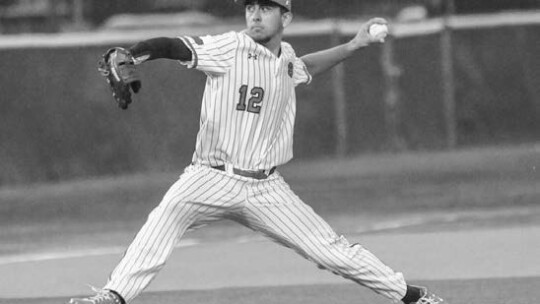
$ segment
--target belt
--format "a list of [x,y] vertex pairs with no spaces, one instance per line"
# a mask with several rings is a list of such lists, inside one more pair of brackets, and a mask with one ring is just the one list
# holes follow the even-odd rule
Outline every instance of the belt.
[[227,172],[231,172],[237,175],[244,176],[242,177],[247,177],[259,180],[265,179],[275,172],[276,168],[277,167],[274,167],[268,170],[258,170],[256,171],[244,170],[232,167],[232,169],[226,167],[229,167],[224,165],[220,165],[218,166],[212,166],[211,168]]

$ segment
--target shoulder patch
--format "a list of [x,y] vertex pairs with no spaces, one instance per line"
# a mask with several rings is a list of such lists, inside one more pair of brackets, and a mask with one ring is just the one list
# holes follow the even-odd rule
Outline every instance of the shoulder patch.
[[292,62],[289,62],[288,65],[288,74],[292,79],[294,71],[294,66]]

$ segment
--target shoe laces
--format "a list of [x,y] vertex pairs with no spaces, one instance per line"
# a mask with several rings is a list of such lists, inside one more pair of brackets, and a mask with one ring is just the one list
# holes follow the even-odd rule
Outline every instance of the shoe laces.
[[431,293],[427,292],[415,303],[418,304],[445,304],[445,301],[441,298]]
[[107,290],[97,288],[93,286],[89,285],[88,285],[92,290],[92,291],[96,293],[95,295],[88,298],[86,299],[89,301],[93,304],[108,304],[112,303],[116,304],[120,304],[120,302],[116,296],[111,292]]

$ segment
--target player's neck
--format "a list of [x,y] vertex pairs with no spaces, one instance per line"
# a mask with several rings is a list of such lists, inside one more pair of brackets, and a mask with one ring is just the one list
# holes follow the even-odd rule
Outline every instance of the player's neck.
[[281,44],[282,40],[281,35],[274,37],[268,41],[263,43],[264,42],[259,42],[261,45],[265,47],[270,51],[276,56],[279,56],[281,49]]

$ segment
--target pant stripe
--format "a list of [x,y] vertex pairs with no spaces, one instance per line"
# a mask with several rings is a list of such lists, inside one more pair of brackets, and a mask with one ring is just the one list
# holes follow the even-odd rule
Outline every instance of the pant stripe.
[[[309,231],[308,227],[317,230],[317,234],[319,235],[318,239],[323,238],[326,240],[330,241],[330,239],[337,239],[337,235],[332,231],[321,231],[322,226],[315,225],[306,223],[305,220],[312,222],[313,214],[306,215],[304,211],[297,208],[297,212],[293,212],[290,208],[293,206],[297,206],[296,201],[296,198],[290,199],[284,198],[283,195],[287,195],[273,188],[277,191],[271,192],[279,196],[280,201],[285,202],[295,202],[294,204],[284,204],[275,210],[281,213],[272,212],[278,220],[281,217],[289,219],[289,222],[295,226],[290,228],[290,232],[299,231],[303,235],[299,235],[296,233],[291,234],[295,236],[294,243],[299,244],[303,244],[305,248],[309,249],[313,251],[313,254],[306,253],[306,249],[302,250],[307,257],[317,254],[329,260],[338,260],[343,263],[346,263],[346,261],[330,252],[323,251],[323,248],[318,244],[313,243],[314,239],[311,237],[314,235],[312,231]],[[290,218],[290,217],[298,214],[301,213],[301,217]],[[300,223],[300,226],[294,223]],[[352,268],[352,265],[348,266]],[[282,212],[287,211],[289,212]]]
[[[305,242],[309,240],[306,236],[306,231],[302,231],[302,227],[295,224],[295,220],[299,222],[303,222],[303,219],[298,218],[293,220],[289,218],[288,213],[278,214],[272,209],[266,209],[274,217],[270,218],[268,215],[268,219],[272,224],[272,228],[280,232],[280,237],[288,236],[291,243],[302,243],[306,247],[314,247],[309,245]],[[269,196],[276,202],[292,202],[287,200],[286,200],[281,197],[277,198],[273,195],[282,195],[275,189],[273,189],[277,191],[269,192]],[[278,208],[274,208],[278,211],[284,211],[279,208],[287,208],[287,204],[281,204]],[[283,218],[287,218],[293,227],[284,222]],[[296,232],[297,231],[303,234],[304,238]],[[325,254],[324,253],[319,250],[320,254]],[[303,227],[309,227],[304,224]]]
[[[132,274],[133,277],[140,276],[147,280],[152,280],[139,272],[141,272],[150,252],[147,248],[153,248],[161,235],[161,229],[168,228],[166,222],[169,220],[171,215],[164,212],[158,215],[159,208],[164,208],[164,204],[172,201],[175,197],[171,195],[171,191],[169,191],[160,204],[150,215],[147,222],[143,227],[134,242],[130,247],[122,260],[124,263],[119,266],[113,273],[111,280],[117,277],[122,277],[127,274]],[[120,286],[112,286],[112,288],[122,294],[127,300],[131,298],[130,294],[137,283],[137,279],[124,279],[117,283]],[[205,176],[197,176],[195,175],[186,181],[187,187],[180,187],[177,191],[183,188],[197,190],[197,188],[190,187],[201,181]],[[196,206],[190,206],[185,213],[186,215],[191,214]],[[134,253],[139,252],[136,256],[130,256],[132,249]],[[173,240],[163,238],[166,241],[173,242]],[[160,267],[158,265],[153,267]],[[194,192],[193,190],[190,194]]]
[[[340,261],[349,269],[366,271],[371,275],[358,274],[355,276],[362,275],[362,279],[348,274],[340,273],[341,275],[358,283],[371,287],[375,287],[376,291],[389,290],[395,290],[396,286],[388,281],[389,275],[390,269],[379,260],[374,257],[369,251],[363,249],[362,261],[358,263],[357,259],[352,259],[346,255],[344,251],[329,251],[331,261]],[[300,222],[304,225],[307,224],[301,220],[304,219],[311,222],[308,227],[318,229],[321,236],[326,236],[335,238],[335,242],[339,240],[337,235],[312,209],[300,200],[291,190],[287,189],[288,191],[283,195],[287,195],[287,201],[293,201],[298,203],[292,204],[287,204],[283,207],[294,215],[302,215],[294,219],[294,222]],[[384,280],[370,282],[366,281],[366,277],[379,278],[383,278]],[[321,247],[320,244],[315,244],[311,243],[311,249]],[[356,250],[347,247],[349,246],[344,246],[347,251],[351,252]],[[275,193],[281,194],[282,192],[276,191]],[[318,224],[312,222],[317,220]],[[321,231],[324,227],[326,231]],[[300,208],[301,205],[305,208]],[[323,255],[328,258],[328,255]],[[297,210],[290,210],[294,208]],[[390,271],[392,275],[393,271]]]
[[[295,195],[285,182],[279,180],[272,184],[271,191],[266,191],[267,185],[258,185],[265,194],[276,204],[277,208],[266,208],[255,217],[273,229],[277,235],[273,237],[283,244],[282,238],[288,239],[288,243],[295,244],[293,249],[305,257],[320,264],[326,268],[356,282],[369,287],[393,300],[400,299],[404,293],[404,283],[400,274],[396,274],[398,282],[391,282],[390,276],[394,275],[393,271],[376,258],[368,251],[362,248],[349,248],[348,243],[342,244],[343,240],[335,233],[325,221]],[[343,265],[337,268],[328,265],[324,265],[324,261],[329,261]],[[326,250],[327,247],[340,246],[340,250]],[[261,206],[264,202],[260,196],[257,201]],[[362,259],[358,255],[361,249]],[[371,281],[366,280],[369,278],[376,279]],[[331,246],[330,243],[336,243]]]
[[[214,206],[210,206],[202,204],[191,204],[189,208],[179,220],[178,218],[183,214],[180,213],[173,219],[169,223],[165,223],[164,227],[170,227],[170,229],[153,236],[159,236],[162,240],[164,245],[158,244],[155,250],[155,256],[149,258],[148,264],[156,264],[159,260],[163,258],[161,253],[172,250],[178,239],[178,235],[183,234],[188,227],[188,223],[194,222],[194,220],[187,220],[188,216],[195,217],[199,214],[204,214],[209,210],[214,208]],[[224,182],[223,180],[218,180],[213,184],[206,188],[214,189],[213,193],[201,189],[201,193],[197,196],[191,199],[191,200],[195,202],[211,200],[215,196],[219,197],[224,194],[227,195],[235,189],[235,187],[231,187],[231,183],[235,181],[231,179]],[[131,290],[143,290],[149,282],[140,281],[138,285]],[[179,229],[178,233],[174,233],[175,227],[175,223],[179,223],[179,226],[175,229]],[[168,249],[169,243],[167,240],[173,240],[172,248]],[[226,202],[221,203],[223,204],[215,204],[215,207],[219,208],[223,206]],[[174,210],[182,208],[182,204],[177,204]],[[179,196],[178,194],[171,202],[177,201]],[[217,173],[213,172],[212,177],[213,178],[217,177]],[[224,193],[222,189],[230,189]],[[195,213],[191,210],[196,207]],[[177,212],[171,212],[171,214],[177,214]],[[181,226],[180,223],[187,223]],[[223,184],[218,188],[220,183]]]
[[[137,248],[137,249],[141,247],[142,240],[147,240],[151,238],[147,237],[154,232],[154,229],[145,229],[148,223],[138,232],[138,233],[132,243],[128,249],[124,254],[122,261],[117,268],[113,271],[112,276],[113,276],[117,273],[126,273],[126,267],[132,267],[127,271],[132,271],[134,267],[135,263],[129,263],[126,261],[127,257],[126,256],[130,251],[131,247]],[[130,258],[136,261],[140,259],[143,253],[141,250],[138,255]],[[149,220],[151,219],[154,211],[153,210],[148,219]],[[165,195],[166,198],[172,189]],[[162,218],[157,219],[158,222],[162,220]],[[147,246],[151,246],[153,244],[146,244]],[[194,180],[197,176],[193,176]],[[163,213],[162,217],[166,216]],[[192,182],[194,183],[191,183],[192,185],[196,182]],[[202,177],[197,178],[201,179]]]
[[[156,229],[160,229],[158,225],[153,225],[149,224],[144,227],[148,229],[142,229],[139,233],[141,237],[136,237],[134,247],[141,248],[143,243],[152,242],[144,245],[147,247],[153,247],[157,239],[155,238],[151,238],[152,235],[157,235]],[[132,261],[129,263],[125,263],[123,267],[131,267],[127,271],[122,267],[117,270],[121,273],[130,272],[139,265],[138,261],[142,260],[145,256],[142,255],[146,252],[140,251],[138,256],[131,257]],[[149,222],[151,220],[156,223],[163,223],[169,215],[164,213],[163,213],[156,219],[154,219],[156,208],[148,218]],[[185,182],[187,183],[186,189],[190,189],[194,185],[200,182],[205,176],[192,176],[193,180],[189,179]],[[164,197],[163,201],[171,201],[170,194],[170,190]],[[163,203],[159,203],[161,204],[157,208],[161,208]]]
[[[187,199],[194,202],[201,201],[214,201],[213,196],[219,198],[230,193],[236,189],[238,182],[231,179],[224,180],[220,178],[220,172],[208,171],[205,175],[194,175],[193,179],[189,178],[179,187],[173,186],[155,212],[162,211],[158,218],[151,217],[145,225],[151,228],[141,230],[141,237],[137,237],[132,246],[140,251],[138,256],[132,258],[124,257],[125,264],[113,272],[112,278],[125,276],[130,273],[133,278],[120,280],[116,283],[110,281],[106,287],[120,292],[128,301],[136,296],[145,288],[170,254],[179,236],[187,229],[189,224],[198,216],[213,208],[219,208],[227,202],[212,205],[194,204],[184,205],[177,202]],[[170,204],[174,205],[173,209],[163,212],[162,208],[166,208]],[[183,189],[194,189],[184,194]],[[140,248],[150,248],[151,250],[145,251]],[[148,273],[144,272],[146,268],[150,269]],[[201,184],[205,187],[196,187]],[[227,189],[225,195],[223,189]],[[153,265],[147,267],[144,265]]]
[[[293,248],[303,256],[311,260],[316,262],[313,258],[314,255],[323,257],[328,260],[339,260],[343,263],[346,263],[340,256],[336,256],[333,252],[323,250],[321,244],[314,243],[313,232],[310,232],[308,228],[313,228],[318,230],[318,227],[312,225],[308,225],[303,221],[310,218],[307,215],[303,217],[290,218],[290,214],[294,216],[295,212],[290,211],[288,204],[280,204],[279,208],[275,208],[275,210],[280,213],[275,213],[274,209],[265,210],[273,215],[273,217],[267,217],[268,219],[265,224],[270,224],[279,234],[278,238],[288,238],[290,243],[295,244]],[[292,200],[286,200],[282,197],[283,193],[274,190],[270,196],[277,202],[292,202]],[[336,239],[337,237],[332,231],[325,231],[323,232],[319,230],[319,241],[322,236],[325,240]],[[277,200],[274,196],[274,194],[278,195],[281,199]],[[287,223],[281,219],[288,219]],[[311,253],[307,252],[308,249],[314,252]],[[286,210],[290,212],[281,212]],[[301,223],[299,225],[295,223]]]

